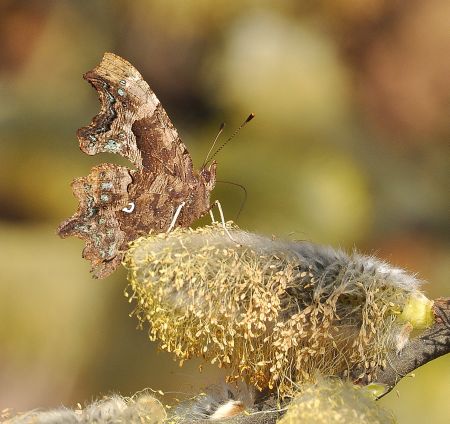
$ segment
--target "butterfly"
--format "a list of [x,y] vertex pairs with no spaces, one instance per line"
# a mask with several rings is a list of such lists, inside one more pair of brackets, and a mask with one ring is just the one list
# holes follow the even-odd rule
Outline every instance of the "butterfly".
[[80,149],[88,155],[94,155],[101,152],[115,153],[127,159],[134,165],[135,169],[109,163],[104,163],[93,167],[87,177],[76,178],[72,183],[72,189],[79,202],[78,210],[73,216],[61,223],[57,231],[61,237],[75,236],[86,241],[82,256],[91,262],[93,278],[103,278],[111,274],[120,264],[128,243],[151,230],[158,232],[167,231],[175,215],[177,225],[187,227],[210,210],[210,195],[216,183],[216,161],[204,166],[199,170],[195,170],[189,153],[157,97],[136,69],[127,61],[112,53],[105,53],[101,63],[92,70],[85,73],[84,77],[98,92],[101,109],[89,125],[77,131]]

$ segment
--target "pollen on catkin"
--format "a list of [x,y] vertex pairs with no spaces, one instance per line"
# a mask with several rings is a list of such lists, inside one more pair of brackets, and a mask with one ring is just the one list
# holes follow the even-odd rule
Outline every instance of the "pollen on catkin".
[[374,396],[366,389],[338,379],[327,379],[321,378],[315,383],[309,383],[305,384],[300,393],[292,399],[283,418],[277,422],[280,424],[294,424],[298,423],[307,424],[357,424],[361,423],[370,424],[394,424],[396,421],[392,414],[377,403]]
[[175,354],[181,362],[192,357],[201,357],[228,369],[230,381],[244,376],[248,382],[260,389],[275,389],[280,397],[293,396],[298,384],[314,380],[314,375],[345,376],[356,370],[369,381],[375,377],[377,368],[386,364],[388,351],[395,348],[395,336],[403,324],[398,318],[409,298],[420,295],[419,282],[415,277],[374,258],[357,253],[347,254],[343,251],[307,242],[283,242],[243,231],[227,223],[233,241],[219,224],[196,229],[178,229],[168,234],[149,235],[133,241],[123,261],[129,272],[129,286],[125,293],[135,305],[134,313],[142,324],[148,323],[150,340],[159,340],[161,348]]

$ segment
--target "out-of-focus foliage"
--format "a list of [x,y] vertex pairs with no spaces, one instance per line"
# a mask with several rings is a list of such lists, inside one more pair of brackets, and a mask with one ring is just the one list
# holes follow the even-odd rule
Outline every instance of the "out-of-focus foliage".
[[[86,0],[74,1],[1,0],[0,11],[0,407],[28,408],[75,404],[115,389],[126,396],[148,386],[187,393],[213,379],[217,372],[213,367],[198,375],[196,362],[179,369],[167,354],[156,355],[155,348],[127,315],[131,309],[122,296],[126,276],[122,271],[105,281],[91,281],[88,272],[89,264],[80,258],[82,243],[77,240],[60,240],[53,234],[57,224],[77,207],[68,184],[74,177],[86,175],[94,164],[104,161],[125,162],[106,155],[92,158],[79,152],[74,130],[89,122],[98,109],[97,96],[80,76],[99,62],[104,51],[113,51],[134,63],[162,101],[197,164],[201,164],[221,121],[227,122],[227,136],[252,111],[258,116],[218,155],[219,179],[244,184],[249,195],[238,225],[253,231],[332,244],[376,254],[429,280],[428,297],[449,295],[450,251],[448,233],[447,152],[450,79],[449,3],[443,0],[413,1],[265,1]],[[400,399],[393,392],[385,400],[403,422],[445,422],[450,394],[449,358],[442,358],[399,385]],[[234,219],[243,194],[230,184],[218,184],[215,195],[221,201],[228,219]]]

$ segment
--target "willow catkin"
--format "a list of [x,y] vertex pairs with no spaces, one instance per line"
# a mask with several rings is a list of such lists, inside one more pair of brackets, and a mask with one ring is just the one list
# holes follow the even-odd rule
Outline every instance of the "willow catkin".
[[315,383],[310,383],[305,385],[300,393],[293,398],[288,407],[286,413],[278,423],[283,424],[358,424],[362,423],[369,424],[394,424],[396,421],[392,414],[377,403],[373,395],[368,391],[362,387],[353,385],[349,382],[344,382],[339,379],[326,379],[322,378]]
[[167,416],[165,409],[159,400],[147,393],[140,393],[130,398],[126,398],[118,395],[114,395],[92,403],[83,409],[81,407],[75,410],[68,408],[61,408],[45,411],[34,410],[15,415],[1,422],[5,424],[88,424],[92,423],[101,424],[163,424]]
[[[34,410],[7,418],[2,415],[1,423],[8,424],[161,424],[178,424],[220,422],[240,423],[244,417],[250,418],[255,415],[257,423],[272,423],[281,415],[281,411],[276,409],[261,410],[254,404],[253,391],[245,385],[239,386],[220,385],[212,387],[188,401],[183,401],[166,412],[159,400],[147,393],[141,393],[129,398],[114,395],[92,403],[83,409],[60,408],[46,411]],[[301,390],[283,410],[286,414],[276,423],[285,424],[297,423],[308,424],[350,424],[363,422],[369,424],[388,424],[394,422],[392,415],[377,404],[369,391],[337,379],[327,379],[320,377],[317,382],[304,384]]]
[[415,277],[374,258],[356,253],[347,254],[342,251],[306,242],[283,242],[243,231],[230,225],[232,241],[219,224],[197,229],[180,229],[168,234],[150,235],[133,241],[123,263],[129,271],[130,287],[126,294],[136,303],[134,313],[142,324],[149,323],[149,335],[152,340],[159,340],[162,348],[175,354],[181,361],[194,357],[202,357],[229,370],[229,381],[243,376],[259,389],[276,389],[281,397],[294,395],[298,384],[312,380],[315,374],[344,376],[357,369],[369,381],[374,377],[377,368],[385,365],[388,351],[396,348],[398,334],[406,334],[402,329],[405,324],[399,317],[412,299],[427,299],[419,292],[419,282]]

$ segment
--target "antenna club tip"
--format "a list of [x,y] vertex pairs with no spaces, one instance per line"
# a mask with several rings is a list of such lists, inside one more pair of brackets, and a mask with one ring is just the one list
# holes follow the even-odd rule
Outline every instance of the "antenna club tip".
[[224,129],[225,125],[225,124],[226,123],[222,122],[219,129],[220,131]]
[[246,123],[250,121],[255,117],[255,113],[251,113],[247,118],[245,122],[246,122]]

